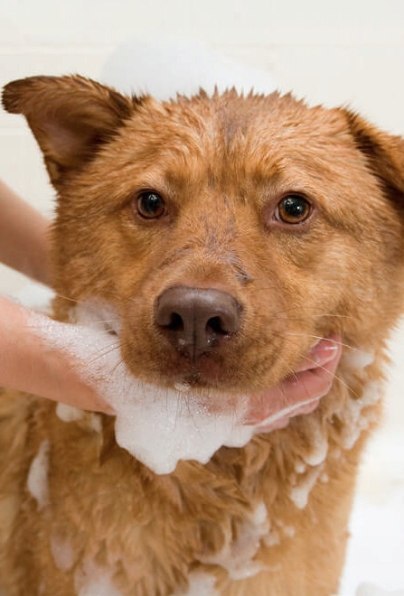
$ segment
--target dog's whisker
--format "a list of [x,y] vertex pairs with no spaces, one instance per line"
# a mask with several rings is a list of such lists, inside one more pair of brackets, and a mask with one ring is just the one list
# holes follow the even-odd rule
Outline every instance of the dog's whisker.
[[[185,395],[185,399],[182,400],[184,404],[185,404],[187,409],[187,413],[192,420],[195,427],[197,427],[198,426],[194,416],[194,414],[191,407],[190,406],[190,397],[187,395]],[[181,399],[181,395],[180,396],[179,394],[177,398],[179,402]]]
[[126,364],[121,358],[113,367],[109,372],[110,375],[112,375],[118,370],[119,366],[123,366],[126,367]]
[[100,359],[112,353],[120,348],[120,344],[115,342],[114,344],[111,344],[105,348],[96,353],[96,355],[91,359],[85,361],[85,364],[89,364],[89,365],[93,364],[99,360]]
[[[107,324],[112,324],[116,322],[116,318],[111,318],[113,319],[99,319],[95,321],[86,322],[84,326],[82,323],[77,323],[69,322],[69,324],[77,324],[77,325],[94,329],[98,329],[101,324],[109,325]],[[109,331],[113,329],[105,329],[103,330],[108,332]]]
[[80,304],[81,301],[65,295],[59,293],[55,293],[54,297],[57,297],[61,298],[70,302],[73,302],[77,304]]
[[[300,353],[299,359],[307,358],[306,359],[315,365],[315,367],[323,370],[327,373],[332,376],[336,379],[351,392],[353,396],[357,398],[360,397],[349,384],[345,382],[343,378],[335,372],[330,371],[323,366],[318,364],[315,360],[309,357],[304,353]],[[300,380],[295,371],[289,369],[289,376],[293,375],[296,380]]]
[[[323,366],[319,365],[315,360],[310,358],[306,353],[301,352],[299,356],[300,360],[304,358],[311,362],[318,368],[323,370],[336,379],[350,391],[354,397],[359,398],[360,396],[355,392],[351,386],[342,379],[336,372],[332,372],[327,369]],[[290,375],[294,375],[297,379],[296,373],[290,369]],[[318,336],[314,336],[310,335],[310,337],[315,337],[319,339],[325,339]],[[344,346],[345,344],[338,342],[334,342]],[[350,348],[357,349],[350,346],[346,346]],[[294,333],[290,335],[295,335]]]
[[[284,334],[285,337],[309,337],[320,340],[326,340],[329,338],[325,337],[311,334],[304,333],[300,333],[286,332]],[[360,351],[359,348],[355,347],[344,342],[333,339],[332,342],[343,347],[347,347],[349,349],[356,351]]]
[[[343,315],[330,313],[320,313],[318,314],[310,314],[310,317],[315,318],[332,318],[352,319],[355,318],[347,315]],[[303,317],[291,317],[287,316],[283,318],[286,318],[289,320],[302,320],[305,318]],[[278,315],[274,315],[277,319],[281,319],[282,317]]]
[[312,362],[315,366],[316,368],[321,369],[325,372],[339,381],[355,398],[359,398],[361,396],[356,392],[355,392],[353,388],[339,375],[329,370],[323,366],[318,364],[314,359],[307,358],[309,362]]
[[[282,333],[274,331],[270,333],[271,337],[275,336],[282,339],[286,337],[290,338],[291,337],[309,337],[314,339],[318,339],[319,341],[328,339],[327,337],[306,333],[298,333],[290,332],[286,331]],[[347,347],[348,349],[355,350],[359,351],[360,349],[344,342],[333,339],[332,342],[343,347]],[[302,352],[300,355],[301,358],[305,357],[306,354]]]

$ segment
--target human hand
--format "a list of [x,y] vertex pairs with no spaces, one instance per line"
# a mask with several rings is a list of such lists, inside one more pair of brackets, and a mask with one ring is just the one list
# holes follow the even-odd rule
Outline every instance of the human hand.
[[292,417],[314,411],[319,405],[320,401],[330,390],[341,355],[341,339],[338,335],[319,340],[292,374],[277,385],[259,394],[252,395],[249,399],[245,424],[255,425],[255,433],[267,432],[286,427]]
[[46,328],[50,323],[62,339],[66,327],[74,327],[51,320],[44,316],[30,311],[4,298],[0,298],[0,385],[8,388],[30,393],[82,409],[113,414],[113,410],[98,393],[96,385],[85,378],[80,367],[80,363],[72,353],[46,341],[46,337],[38,333],[38,328]]

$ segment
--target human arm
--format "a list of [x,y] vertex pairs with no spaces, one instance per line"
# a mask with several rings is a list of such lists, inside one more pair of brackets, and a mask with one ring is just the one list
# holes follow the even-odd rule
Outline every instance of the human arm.
[[[112,413],[111,409],[98,394],[94,386],[84,380],[78,364],[72,356],[62,349],[57,349],[35,332],[35,321],[46,327],[51,321],[46,317],[28,310],[3,297],[0,297],[0,387],[31,393],[83,409]],[[46,285],[50,284],[49,232],[50,222],[0,180],[0,261],[28,276]],[[60,333],[62,337],[66,330],[66,325],[52,321],[53,326],[60,326]]]
[[46,285],[50,285],[49,246],[49,221],[40,213],[22,199],[0,179],[0,261],[12,268]]

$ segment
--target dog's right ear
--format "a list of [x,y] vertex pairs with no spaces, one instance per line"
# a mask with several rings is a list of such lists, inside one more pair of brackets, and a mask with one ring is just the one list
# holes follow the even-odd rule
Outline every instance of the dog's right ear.
[[9,83],[3,90],[3,105],[7,111],[25,116],[44,155],[45,162],[52,182],[57,186],[63,175],[79,167],[93,157],[100,146],[107,141],[133,112],[136,104],[139,100],[124,96],[112,89],[80,76],[49,77],[39,76],[19,80]]

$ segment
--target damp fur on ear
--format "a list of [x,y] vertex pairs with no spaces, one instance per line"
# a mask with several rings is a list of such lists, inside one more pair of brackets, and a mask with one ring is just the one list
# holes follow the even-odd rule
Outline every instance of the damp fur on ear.
[[4,87],[2,99],[4,108],[11,113],[24,115],[44,155],[45,163],[52,181],[56,186],[61,180],[62,176],[92,159],[99,147],[110,139],[127,118],[129,118],[141,100],[123,95],[113,89],[81,76],[73,75],[60,77],[37,76],[14,81]]
[[402,214],[404,219],[404,138],[386,133],[369,123],[363,118],[355,113],[348,110],[343,110],[347,119],[350,131],[353,136],[358,149],[363,153],[367,160],[372,173],[380,180],[382,186],[388,197],[392,199],[395,205]]

